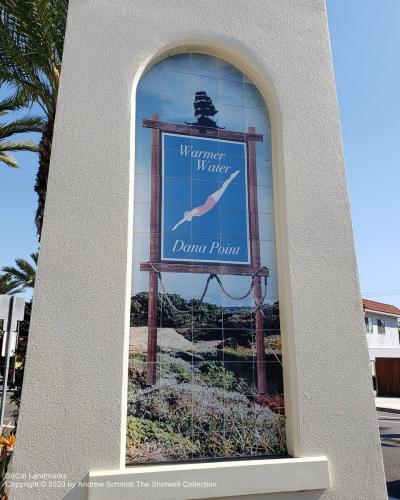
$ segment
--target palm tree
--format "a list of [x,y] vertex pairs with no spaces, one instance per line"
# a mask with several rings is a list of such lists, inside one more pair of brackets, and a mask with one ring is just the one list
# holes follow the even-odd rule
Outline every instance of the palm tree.
[[[12,139],[13,135],[29,132],[43,132],[44,119],[38,116],[26,116],[22,118],[8,123],[0,123],[0,161],[10,167],[14,168],[18,167],[17,160],[9,152],[25,151],[38,152],[38,144],[32,141],[17,141]],[[0,102],[0,117],[5,116],[8,112],[17,110],[26,106],[26,101],[17,95],[6,98]]]
[[68,0],[1,0],[0,5],[0,83],[10,85],[17,96],[29,105],[35,102],[40,106],[44,114],[45,122],[39,147],[39,166],[36,179],[35,190],[38,195],[38,206],[35,219],[39,239],[42,227],[51,150],[53,131],[60,77],[61,65],[68,4]]
[[12,294],[19,293],[18,286],[18,285],[15,281],[11,280],[6,276],[2,275],[0,275],[0,295],[7,294]]
[[[14,283],[18,291],[14,291],[13,293],[19,293],[23,291],[27,288],[34,288],[36,275],[36,268],[32,266],[29,262],[23,259],[16,259],[15,262],[17,267],[10,266],[6,266],[1,269],[3,273],[2,278]],[[38,252],[31,254],[31,258],[36,267],[38,260]]]

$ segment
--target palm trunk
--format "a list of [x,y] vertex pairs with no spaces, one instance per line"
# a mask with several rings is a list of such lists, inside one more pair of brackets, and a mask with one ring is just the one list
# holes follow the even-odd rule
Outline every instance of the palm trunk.
[[40,242],[44,214],[48,176],[51,152],[54,122],[54,118],[50,118],[44,128],[41,140],[39,146],[39,168],[36,177],[35,190],[38,196],[38,205],[35,218],[35,222],[38,236]]

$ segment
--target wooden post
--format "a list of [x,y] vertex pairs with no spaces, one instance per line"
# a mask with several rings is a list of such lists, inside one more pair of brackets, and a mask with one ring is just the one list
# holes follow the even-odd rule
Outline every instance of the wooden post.
[[[160,241],[159,237],[160,233],[160,130],[153,128],[152,132],[151,171],[151,202],[150,225],[150,263],[154,265],[159,262],[160,256]],[[156,382],[157,341],[157,322],[158,274],[152,269],[149,273],[148,319],[148,337],[147,360],[147,374],[146,381],[147,385],[154,385]],[[154,114],[152,120],[159,120],[159,116]]]
[[[149,272],[148,325],[147,372],[146,385],[154,385],[156,381],[157,339],[157,329],[158,275],[154,268],[159,272],[188,272],[206,274],[243,275],[250,276],[256,271],[260,269],[260,250],[258,216],[256,158],[256,141],[263,141],[263,135],[255,133],[255,127],[249,127],[247,133],[224,130],[208,129],[203,134],[193,126],[161,122],[158,115],[153,114],[151,119],[143,119],[143,126],[152,129],[151,176],[150,248],[150,257],[149,262],[141,263],[140,270]],[[246,142],[247,146],[250,238],[251,266],[219,264],[198,264],[161,262],[160,241],[161,225],[160,221],[161,199],[161,131],[177,134],[202,137],[206,136],[215,139],[224,139],[232,141]],[[257,381],[258,393],[263,394],[267,393],[265,356],[264,322],[262,312],[257,309],[256,316]],[[262,300],[261,276],[268,276],[268,269],[263,268],[254,280],[254,294],[257,304]]]
[[[258,213],[257,186],[256,155],[256,146],[254,141],[248,139],[247,144],[248,148],[249,188],[250,222],[250,241],[252,265],[255,269],[260,267],[260,251]],[[265,354],[264,319],[261,310],[258,308],[255,315],[256,327],[256,350],[257,372],[257,387],[259,395],[267,393]],[[256,276],[254,280],[254,298],[259,305],[262,299],[261,276]],[[255,133],[255,127],[248,127],[249,135]]]

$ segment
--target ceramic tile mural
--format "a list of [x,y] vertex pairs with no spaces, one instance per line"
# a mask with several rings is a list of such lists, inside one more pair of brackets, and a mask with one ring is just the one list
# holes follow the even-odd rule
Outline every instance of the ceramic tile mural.
[[270,127],[265,103],[257,88],[236,68],[221,59],[201,53],[183,53],[166,58],[148,70],[139,83],[136,99],[133,260],[130,336],[127,442],[127,464],[281,455],[286,453],[285,427],[273,204]]

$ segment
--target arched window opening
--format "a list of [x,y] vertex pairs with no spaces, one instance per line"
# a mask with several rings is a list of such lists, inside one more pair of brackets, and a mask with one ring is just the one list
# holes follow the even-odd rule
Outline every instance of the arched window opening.
[[133,261],[129,369],[127,463],[192,460],[286,454],[286,450],[279,312],[277,286],[270,125],[266,105],[256,86],[238,69],[222,59],[203,53],[190,52],[173,55],[156,64],[144,74],[137,88],[134,187]]

